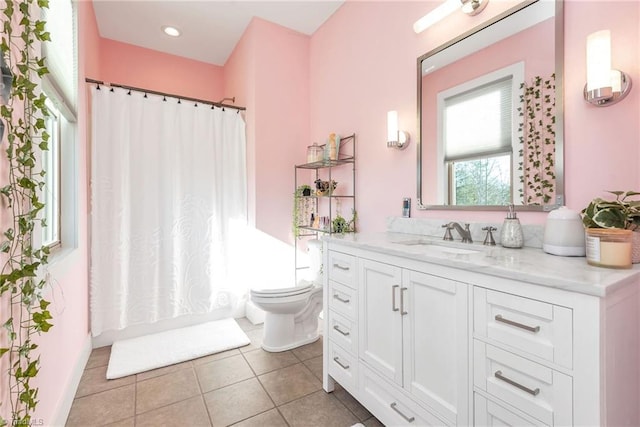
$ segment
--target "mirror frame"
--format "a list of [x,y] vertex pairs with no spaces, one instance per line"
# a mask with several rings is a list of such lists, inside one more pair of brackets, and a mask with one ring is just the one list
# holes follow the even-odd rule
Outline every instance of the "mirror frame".
[[[554,204],[538,205],[516,205],[518,211],[550,211],[564,205],[565,196],[564,181],[564,100],[563,96],[564,66],[564,19],[563,0],[555,0],[555,14],[554,18],[555,34],[555,54],[556,98],[556,135],[555,150],[556,195]],[[506,208],[502,205],[428,205],[422,203],[422,191],[423,187],[422,172],[423,168],[422,161],[423,150],[422,139],[423,130],[422,113],[422,61],[435,54],[512,15],[541,0],[530,0],[522,3],[473,28],[467,32],[420,56],[417,60],[417,69],[418,73],[417,88],[418,133],[416,138],[417,164],[417,199],[416,208],[420,210],[502,211]]]

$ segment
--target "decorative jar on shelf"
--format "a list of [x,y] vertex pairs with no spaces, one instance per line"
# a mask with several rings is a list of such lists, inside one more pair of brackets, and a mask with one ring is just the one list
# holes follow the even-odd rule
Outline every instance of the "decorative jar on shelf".
[[307,163],[312,163],[320,161],[324,160],[323,159],[323,154],[324,150],[322,146],[320,146],[316,143],[314,143],[314,144],[307,147]]

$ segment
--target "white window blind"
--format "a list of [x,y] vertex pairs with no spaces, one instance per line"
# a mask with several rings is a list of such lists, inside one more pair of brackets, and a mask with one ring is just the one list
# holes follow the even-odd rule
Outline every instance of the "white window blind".
[[44,217],[46,221],[46,225],[43,229],[42,244],[46,246],[53,247],[60,244],[60,231],[61,227],[60,214],[61,173],[60,144],[60,121],[58,112],[48,98],[46,105],[49,111],[49,115],[45,119],[46,129],[50,136],[48,145],[50,149],[42,152],[42,165],[46,173],[44,177],[43,200],[45,204],[44,213]]
[[512,152],[512,77],[509,76],[452,96],[445,99],[443,119],[444,123],[445,161],[452,161],[507,152]]
[[[45,28],[50,33],[51,41],[43,43],[42,54],[45,58],[45,62],[50,74],[45,76],[44,86],[48,96],[54,98],[53,100],[65,117],[70,113],[75,116],[76,107],[77,79],[77,64],[75,44],[76,40],[76,29],[74,12],[71,0],[56,0],[49,2],[49,8],[43,9],[42,18],[46,21]],[[74,117],[66,117],[73,121]]]

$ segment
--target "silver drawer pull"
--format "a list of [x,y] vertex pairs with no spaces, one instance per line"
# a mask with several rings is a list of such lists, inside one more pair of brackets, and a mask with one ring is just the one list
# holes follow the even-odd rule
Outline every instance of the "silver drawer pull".
[[350,300],[349,299],[345,299],[341,298],[338,294],[335,294],[334,293],[333,298],[345,304],[350,302]]
[[338,325],[334,325],[333,328],[335,330],[344,336],[349,336],[350,334],[350,332],[348,332],[342,331]]
[[332,359],[339,365],[339,366],[346,370],[349,369],[349,365],[345,365],[341,362],[340,361],[338,357],[337,356]]
[[528,393],[534,396],[536,396],[539,394],[540,390],[539,388],[533,389],[533,390],[514,381],[502,375],[502,372],[499,370],[494,373],[495,377]]
[[531,327],[531,326],[526,325],[507,319],[503,318],[502,315],[496,315],[495,318],[496,321],[511,325],[528,331],[536,333],[540,331],[540,326]]
[[350,269],[347,265],[347,267],[341,265],[337,263],[335,263],[334,262],[333,267],[336,268],[346,271],[350,270]]
[[393,285],[392,288],[392,311],[399,311],[399,308],[396,307],[396,294],[395,289],[401,287],[398,285]]
[[408,288],[404,287],[403,286],[400,290],[400,301],[401,311],[401,315],[407,315],[408,313],[409,312],[405,311],[404,304],[404,291],[408,290]]
[[413,423],[411,422],[415,421],[415,417],[408,417],[400,411],[397,407],[397,403],[395,402],[394,402],[390,404],[390,407],[397,413],[405,419],[408,423]]

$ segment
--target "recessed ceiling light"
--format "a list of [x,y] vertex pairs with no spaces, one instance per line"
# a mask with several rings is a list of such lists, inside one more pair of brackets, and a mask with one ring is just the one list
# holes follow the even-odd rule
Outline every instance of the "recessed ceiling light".
[[168,35],[173,37],[177,37],[181,35],[181,31],[178,28],[170,26],[163,26],[162,29],[164,33]]

